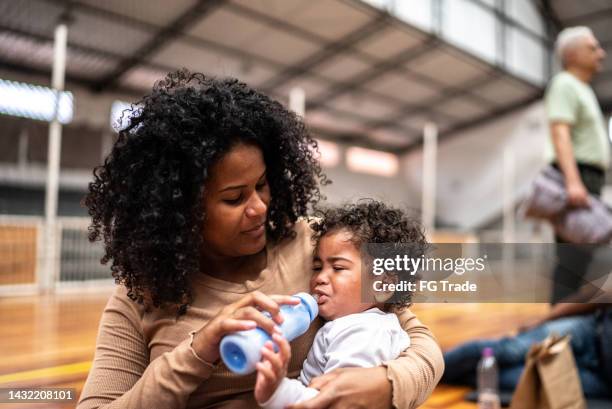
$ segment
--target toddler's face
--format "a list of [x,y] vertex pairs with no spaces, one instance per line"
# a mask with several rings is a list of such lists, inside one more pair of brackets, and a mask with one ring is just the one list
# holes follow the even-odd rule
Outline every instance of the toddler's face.
[[361,253],[351,241],[352,234],[344,229],[340,231],[325,235],[320,240],[313,262],[313,274],[310,284],[312,295],[318,295],[319,314],[328,321],[350,314],[361,312],[371,307],[371,304],[361,304]]

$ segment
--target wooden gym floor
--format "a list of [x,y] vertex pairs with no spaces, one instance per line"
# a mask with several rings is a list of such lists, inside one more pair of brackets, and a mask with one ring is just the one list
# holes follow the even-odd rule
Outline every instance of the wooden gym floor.
[[[98,321],[109,293],[98,294],[41,296],[30,297],[0,298],[0,388],[11,387],[55,387],[76,388],[78,395],[86,378],[94,350]],[[432,329],[444,350],[461,342],[479,337],[492,337],[506,334],[531,317],[539,316],[547,310],[547,304],[425,304],[414,306],[413,311]],[[429,409],[445,408],[454,409],[476,408],[476,405],[464,402],[462,398],[468,389],[440,385],[422,408]],[[27,408],[73,408],[75,403],[62,405],[56,404],[40,404],[20,405],[0,404],[0,409]]]

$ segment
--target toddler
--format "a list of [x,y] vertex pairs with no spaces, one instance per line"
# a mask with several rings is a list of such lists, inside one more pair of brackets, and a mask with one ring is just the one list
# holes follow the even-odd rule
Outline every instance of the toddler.
[[[317,300],[320,316],[328,321],[317,333],[298,379],[286,378],[287,368],[291,353],[289,343],[278,333],[272,335],[279,348],[276,353],[271,341],[262,350],[263,360],[257,364],[257,376],[255,390],[255,399],[263,408],[281,408],[317,396],[318,390],[308,387],[313,378],[338,368],[347,367],[374,367],[395,358],[410,345],[409,337],[403,330],[396,315],[390,311],[389,306],[404,307],[409,304],[409,294],[398,294],[377,292],[364,299],[362,294],[362,257],[367,264],[369,258],[359,250],[366,243],[411,243],[424,250],[426,243],[424,235],[419,225],[408,218],[402,211],[387,206],[380,202],[368,200],[338,208],[329,209],[321,212],[322,217],[312,224],[316,243],[313,264],[313,275],[310,282],[311,292]],[[378,279],[392,280],[399,278],[386,276]],[[384,303],[393,297],[394,304]],[[371,285],[369,279],[363,285]]]

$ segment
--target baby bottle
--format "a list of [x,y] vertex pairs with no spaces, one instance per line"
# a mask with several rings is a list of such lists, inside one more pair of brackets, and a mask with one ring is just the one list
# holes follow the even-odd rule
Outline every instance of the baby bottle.
[[[254,371],[256,363],[261,360],[261,349],[267,341],[271,341],[271,336],[264,330],[258,327],[252,330],[240,331],[224,336],[220,344],[220,356],[227,367],[233,372],[240,374],[248,374]],[[284,319],[280,327],[283,336],[290,341],[305,333],[318,314],[318,305],[312,295],[303,292],[293,295],[300,299],[301,303],[296,305],[280,305],[280,312]],[[270,313],[264,312],[268,317]]]

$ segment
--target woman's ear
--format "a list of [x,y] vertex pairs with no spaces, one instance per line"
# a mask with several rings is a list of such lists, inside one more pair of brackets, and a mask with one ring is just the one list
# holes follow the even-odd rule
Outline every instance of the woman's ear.
[[[395,291],[375,291],[374,296],[377,303],[385,303],[394,295]],[[398,284],[398,278],[397,274],[390,272],[386,272],[380,276],[380,280],[384,284]]]

